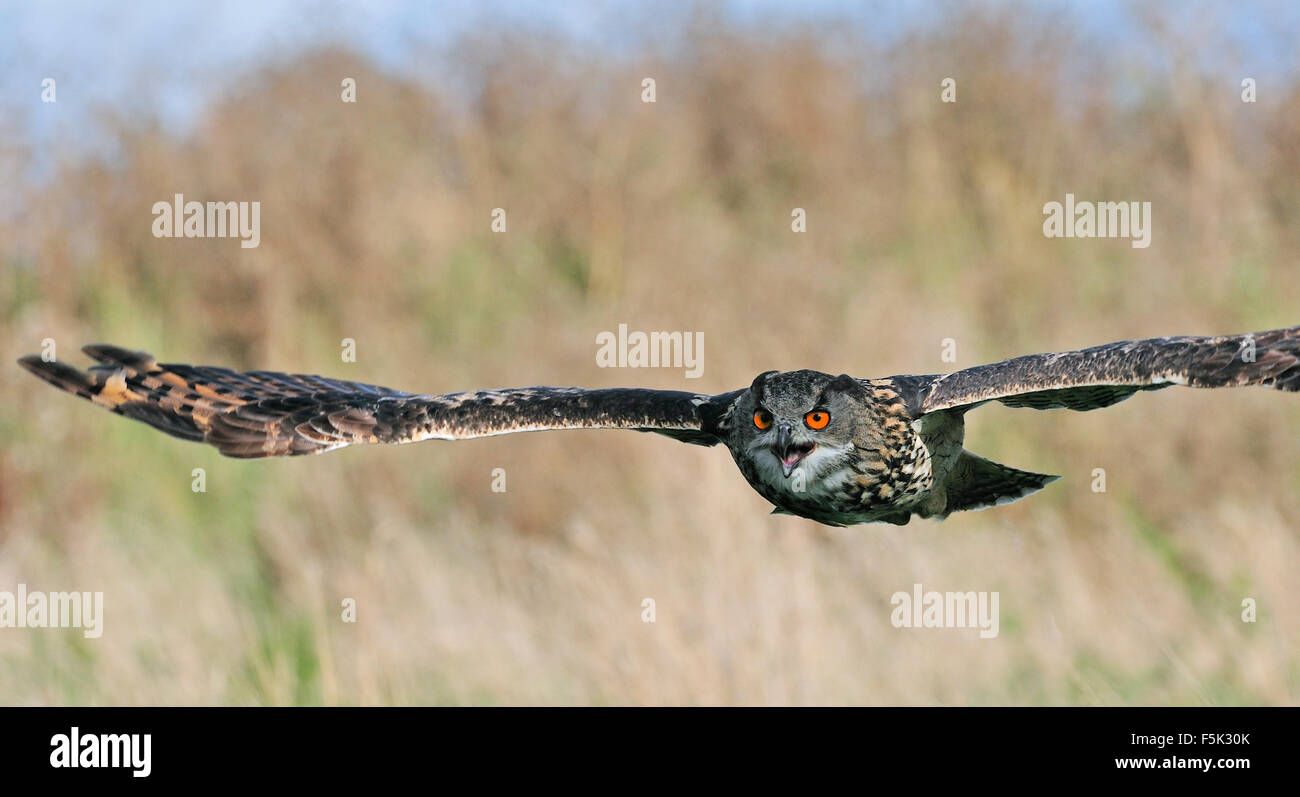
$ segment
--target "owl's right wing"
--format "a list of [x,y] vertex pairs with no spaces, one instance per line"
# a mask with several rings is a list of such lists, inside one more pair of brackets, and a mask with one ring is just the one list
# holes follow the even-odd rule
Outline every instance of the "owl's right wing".
[[100,363],[84,371],[31,354],[18,360],[28,371],[58,387],[173,436],[213,445],[227,456],[245,458],[313,454],[355,444],[412,442],[429,439],[456,440],[526,431],[611,428],[656,432],[692,444],[713,445],[722,441],[738,391],[715,396],[663,390],[532,387],[432,395],[418,395],[361,383],[265,371],[237,372],[226,368],[159,363],[151,355],[107,345],[89,345],[82,350]]
[[910,387],[910,408],[915,416],[942,410],[961,410],[994,400],[1008,406],[1041,409],[1067,409],[1084,411],[1110,406],[1139,392],[1177,385],[1205,388],[1260,385],[1287,391],[1300,391],[1300,326],[1237,336],[1156,338],[1118,342],[1082,350],[1024,356],[932,377],[898,377],[897,381]]

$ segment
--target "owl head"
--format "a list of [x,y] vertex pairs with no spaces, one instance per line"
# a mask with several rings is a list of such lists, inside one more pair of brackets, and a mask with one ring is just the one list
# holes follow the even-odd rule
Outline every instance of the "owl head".
[[854,410],[861,406],[863,388],[858,381],[847,375],[836,376],[812,370],[786,372],[768,371],[756,377],[746,394],[737,404],[732,418],[733,454],[744,454],[760,473],[770,475],[765,481],[779,484],[798,469],[806,479],[814,479],[843,464],[853,454],[853,434],[859,413]]

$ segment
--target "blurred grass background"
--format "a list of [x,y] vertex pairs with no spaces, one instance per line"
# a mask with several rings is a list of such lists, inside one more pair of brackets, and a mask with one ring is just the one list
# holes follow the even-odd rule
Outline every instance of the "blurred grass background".
[[[887,44],[844,28],[767,29],[702,14],[669,45],[604,55],[537,32],[482,34],[462,41],[454,74],[398,75],[343,47],[248,66],[183,134],[144,113],[104,110],[85,134],[107,143],[98,156],[63,160],[45,180],[23,176],[33,143],[0,137],[0,161],[16,211],[0,217],[0,316],[7,364],[0,373],[0,589],[104,591],[105,633],[0,630],[0,702],[18,704],[810,704],[1294,704],[1300,691],[1296,573],[1300,568],[1300,401],[1268,391],[1162,392],[1089,415],[986,408],[968,418],[968,448],[1012,465],[1066,476],[1030,501],[934,523],[831,529],[769,512],[722,450],[687,447],[654,436],[585,432],[347,450],[323,457],[239,463],[54,393],[12,363],[54,337],[60,357],[84,365],[78,346],[100,340],[152,351],[162,360],[310,372],[428,392],[529,384],[632,385],[720,392],[745,385],[761,370],[805,367],[864,376],[936,372],[1016,355],[1145,336],[1242,332],[1300,324],[1300,82],[1262,85],[1256,105],[1239,99],[1250,61],[1149,13],[1139,36],[1163,56],[1154,63],[1098,47],[1033,5],[956,13]],[[1000,591],[1001,636],[891,628],[889,596],[918,582],[928,589]],[[151,205],[180,191],[188,199],[261,201],[262,246],[245,251],[234,240],[153,239]],[[1121,240],[1045,240],[1041,206],[1070,192],[1083,200],[1150,200],[1155,227],[1148,250]],[[594,335],[618,326],[703,332],[705,377],[687,382],[679,369],[597,369]],[[357,79],[359,103],[339,102],[341,78]],[[939,103],[941,78],[957,80],[958,102]],[[807,209],[808,232],[790,232],[791,208]],[[508,233],[490,233],[494,207],[508,210]],[[343,337],[357,340],[357,363],[339,362]],[[657,79],[657,103],[639,101],[644,76]],[[342,599],[356,599],[358,623],[340,622]],[[1242,599],[1258,601],[1258,623],[1240,621]],[[958,342],[956,366],[939,360],[945,337]],[[207,469],[207,493],[190,492],[194,467]],[[492,469],[507,470],[507,492],[491,492]],[[1092,470],[1106,469],[1108,492],[1092,493]],[[640,621],[645,597],[657,601],[657,623]]]

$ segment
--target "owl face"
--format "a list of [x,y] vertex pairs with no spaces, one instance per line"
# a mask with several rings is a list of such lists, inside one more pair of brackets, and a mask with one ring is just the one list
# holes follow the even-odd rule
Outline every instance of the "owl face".
[[802,370],[789,372],[767,372],[756,377],[747,394],[737,405],[733,419],[733,453],[743,455],[754,465],[758,479],[778,489],[799,491],[804,482],[818,479],[843,466],[853,451],[853,433],[857,416],[855,411],[861,386],[849,376],[836,377],[816,371]]

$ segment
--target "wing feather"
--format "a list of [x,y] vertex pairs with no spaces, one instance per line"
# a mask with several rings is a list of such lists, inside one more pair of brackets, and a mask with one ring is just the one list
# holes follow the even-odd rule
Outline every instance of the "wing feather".
[[107,345],[91,345],[83,350],[99,363],[84,371],[32,355],[20,359],[20,364],[45,381],[171,435],[216,446],[225,455],[248,458],[318,453],[349,445],[369,443],[405,443],[428,439],[456,440],[517,432],[566,429],[615,428],[657,432],[687,442],[709,446],[718,443],[732,403],[741,390],[718,396],[663,390],[529,387],[435,395],[419,395],[363,383],[267,371],[240,372],[218,367],[159,363],[151,355]]
[[1041,409],[1069,409],[1083,411],[1109,406],[1142,391],[1162,389],[1174,385],[1207,388],[1258,385],[1289,391],[1300,391],[1300,326],[1244,335],[1212,337],[1171,337],[1124,341],[1076,351],[1029,355],[933,377],[928,383],[918,386],[914,401],[922,413],[969,407],[995,400],[1008,406]]

